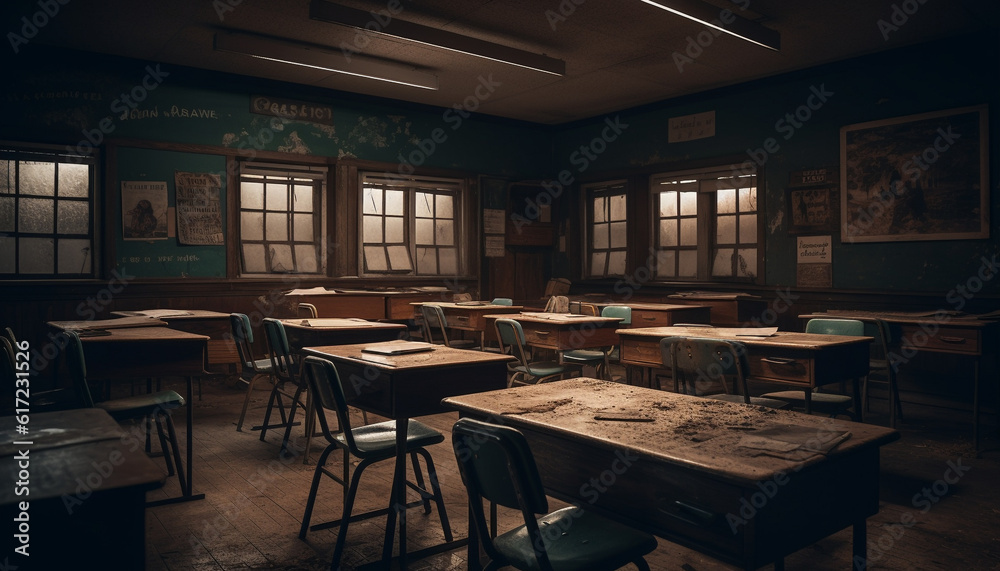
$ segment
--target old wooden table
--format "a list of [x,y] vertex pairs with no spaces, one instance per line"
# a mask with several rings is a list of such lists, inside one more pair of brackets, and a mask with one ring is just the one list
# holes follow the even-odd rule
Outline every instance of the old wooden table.
[[416,317],[412,303],[423,301],[449,301],[452,296],[451,291],[437,292],[405,291],[399,290],[323,290],[315,288],[307,290],[295,290],[285,295],[295,303],[309,303],[315,306],[320,317],[354,317],[373,320],[384,319],[404,321],[411,320]]
[[312,346],[365,343],[391,340],[400,338],[406,334],[406,326],[400,323],[375,322],[357,318],[293,318],[280,320],[283,324],[290,347],[293,352],[300,352],[303,347]]
[[492,326],[492,322],[486,319],[487,315],[518,313],[522,310],[523,306],[515,306],[499,305],[483,301],[468,301],[466,302],[413,302],[414,306],[422,306],[428,304],[439,306],[442,310],[449,328],[475,333],[479,340],[480,349],[484,348],[486,339],[495,339],[495,333]]
[[394,356],[362,353],[362,349],[387,343],[362,344],[306,347],[303,352],[333,361],[343,384],[350,405],[396,420],[396,453],[393,485],[389,505],[382,564],[388,565],[392,557],[394,531],[399,517],[399,563],[404,569],[407,557],[418,558],[446,549],[453,548],[462,543],[434,547],[407,554],[405,510],[391,509],[395,505],[405,505],[406,427],[410,418],[447,411],[440,401],[446,397],[498,389],[506,386],[506,364],[513,357],[492,353],[457,349],[436,345],[429,351]]
[[707,305],[694,305],[659,303],[631,302],[584,302],[596,306],[600,312],[606,306],[628,306],[631,310],[631,323],[628,327],[637,328],[643,327],[672,326],[679,323],[696,323],[707,324],[711,323],[711,308]]
[[[742,568],[753,569],[778,560],[848,526],[853,526],[853,556],[863,558],[866,554],[866,518],[879,512],[879,447],[899,438],[894,429],[702,398],[586,378],[573,379],[448,398],[443,403],[467,416],[514,427],[526,435],[549,495],[599,512]],[[641,418],[645,421],[595,420],[610,413]],[[479,556],[470,548],[470,562]]]
[[619,339],[616,330],[620,325],[620,319],[591,316],[576,314],[537,312],[523,312],[512,314],[493,314],[484,316],[488,323],[488,327],[493,328],[496,318],[506,318],[518,321],[524,331],[526,344],[538,348],[560,351],[613,346],[617,344]]
[[124,311],[114,311],[112,315],[123,317],[153,317],[164,321],[173,329],[209,336],[206,347],[206,371],[230,374],[235,373],[239,364],[239,355],[231,338],[232,332],[230,314],[214,311],[194,309],[184,310],[160,309]]

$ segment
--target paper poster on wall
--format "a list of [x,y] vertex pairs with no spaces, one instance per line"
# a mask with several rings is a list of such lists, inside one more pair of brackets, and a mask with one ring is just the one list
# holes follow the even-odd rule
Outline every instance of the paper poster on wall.
[[485,238],[485,257],[505,257],[505,235],[487,235]]
[[832,287],[832,236],[826,236],[802,236],[797,238],[797,277],[796,282],[798,287]]
[[202,173],[175,172],[177,239],[179,244],[192,245],[224,245],[224,239],[221,208],[221,180],[218,174]]
[[123,239],[135,241],[164,240],[168,237],[167,225],[168,198],[166,181],[122,181],[121,199],[122,203],[122,217]]
[[501,234],[505,233],[505,219],[506,211],[502,209],[492,209],[488,208],[483,210],[483,230],[485,234]]

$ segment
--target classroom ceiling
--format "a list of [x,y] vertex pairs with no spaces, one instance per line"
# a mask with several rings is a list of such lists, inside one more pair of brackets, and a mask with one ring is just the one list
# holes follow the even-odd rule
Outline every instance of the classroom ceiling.
[[[271,79],[443,107],[464,103],[475,104],[478,112],[501,117],[553,125],[915,43],[962,34],[996,32],[1000,3],[995,0],[840,0],[833,2],[790,0],[703,0],[720,10],[725,8],[780,33],[781,50],[773,51],[727,35],[711,36],[707,27],[636,0],[337,0],[338,4],[367,11],[396,10],[395,18],[519,49],[565,61],[566,76],[551,75],[386,36],[368,34],[363,37],[353,28],[310,19],[310,0],[72,0],[47,3],[60,6],[30,42]],[[235,30],[340,53],[342,44],[361,48],[355,55],[436,75],[440,87],[435,92],[212,50],[214,34]],[[45,2],[7,0],[2,7],[4,31],[18,30],[23,17],[38,13]]]

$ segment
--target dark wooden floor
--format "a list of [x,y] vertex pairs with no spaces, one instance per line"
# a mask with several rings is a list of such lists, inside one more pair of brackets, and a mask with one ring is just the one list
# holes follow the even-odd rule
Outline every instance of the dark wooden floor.
[[[310,532],[305,542],[297,537],[316,458],[324,446],[314,440],[310,464],[303,464],[301,457],[279,460],[279,433],[270,433],[264,443],[248,427],[261,421],[267,390],[255,390],[245,432],[234,431],[244,394],[243,389],[223,380],[205,380],[203,399],[194,402],[194,482],[196,490],[207,494],[204,500],[147,509],[147,568],[153,570],[206,569],[250,569],[315,570],[328,569],[337,529]],[[1000,569],[1000,452],[987,452],[975,459],[971,446],[969,418],[958,414],[950,418],[930,409],[908,411],[900,440],[882,449],[881,510],[868,522],[870,569]],[[851,531],[846,529],[785,559],[788,569],[845,570],[850,568]],[[453,529],[464,537],[467,521],[465,494],[448,441],[432,448]],[[348,570],[379,558],[385,518],[378,518],[350,525],[342,568]],[[661,539],[657,550],[647,558],[652,569],[714,570],[734,568]],[[392,464],[373,466],[366,471],[356,509],[364,510],[385,507]],[[408,539],[411,550],[438,543],[444,538],[435,512],[425,516],[421,510],[410,510]],[[323,478],[313,523],[339,518],[342,491],[334,481]],[[410,564],[411,569],[449,570],[466,568],[465,551],[460,549]],[[420,419],[447,434],[457,414],[443,414]],[[947,485],[943,479],[951,466],[969,467],[956,482]],[[169,478],[165,489],[149,493],[150,500],[177,492],[176,478]],[[501,512],[501,527],[516,522],[520,515]],[[993,450],[1000,448],[994,429],[985,443]],[[875,411],[870,421],[884,423],[886,419]],[[328,463],[340,470],[339,454]],[[182,411],[176,422],[183,431]]]

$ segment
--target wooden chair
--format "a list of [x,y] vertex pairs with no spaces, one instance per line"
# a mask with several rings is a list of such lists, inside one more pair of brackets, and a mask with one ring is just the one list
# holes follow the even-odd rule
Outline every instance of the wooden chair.
[[[387,514],[388,508],[353,516],[353,506],[362,472],[371,464],[396,458],[395,420],[355,428],[351,426],[346,396],[336,368],[331,361],[308,355],[303,362],[303,373],[317,408],[321,431],[328,444],[317,462],[299,532],[300,539],[305,539],[308,531],[340,526],[330,569],[339,569],[349,523]],[[407,428],[406,452],[411,456],[416,484],[406,481],[406,485],[417,492],[421,499],[407,504],[406,508],[424,506],[425,514],[430,512],[430,500],[435,502],[446,541],[451,542],[453,538],[433,461],[425,447],[445,441],[443,434],[411,418]],[[342,517],[335,521],[309,526],[320,481],[322,475],[326,475],[343,486],[344,492]],[[326,467],[327,457],[338,449],[343,451],[341,477]],[[331,431],[326,419],[326,411],[335,412],[340,424],[340,433]],[[418,455],[424,458],[431,491],[427,491],[419,468]],[[350,468],[352,456],[360,460],[351,478]]]
[[[272,365],[270,359],[256,359],[253,352],[252,345],[254,341],[250,320],[246,314],[238,313],[232,313],[230,316],[232,336],[240,359],[240,381],[247,384],[247,390],[237,425],[236,430],[242,432],[242,427],[248,408],[256,381],[262,377],[267,377],[274,382]],[[255,430],[262,427],[254,427]]]
[[[644,556],[656,548],[657,540],[651,535],[577,507],[568,507],[550,513],[546,496],[533,455],[523,435],[513,428],[465,418],[458,421],[452,429],[453,446],[469,499],[470,513],[470,533],[475,530],[490,561],[484,569],[490,571],[507,566],[526,571],[560,571],[564,570],[611,571],[632,563],[642,570],[650,570]],[[491,535],[487,525],[483,504],[484,500],[521,512],[524,523],[495,537]],[[547,514],[538,519],[536,514]]]
[[[742,343],[718,339],[674,336],[662,339],[660,343],[661,355],[664,364],[669,363],[673,374],[675,392],[738,403],[781,409],[790,406],[787,402],[777,399],[750,396],[747,380],[749,369],[745,347]],[[727,378],[731,379],[733,390],[727,382]]]
[[508,365],[508,388],[516,383],[525,384],[533,384],[561,378],[568,372],[579,372],[577,367],[552,361],[531,361],[525,349],[525,338],[522,327],[516,320],[501,318],[494,321],[497,338],[500,343],[501,352],[515,357],[518,361]]

